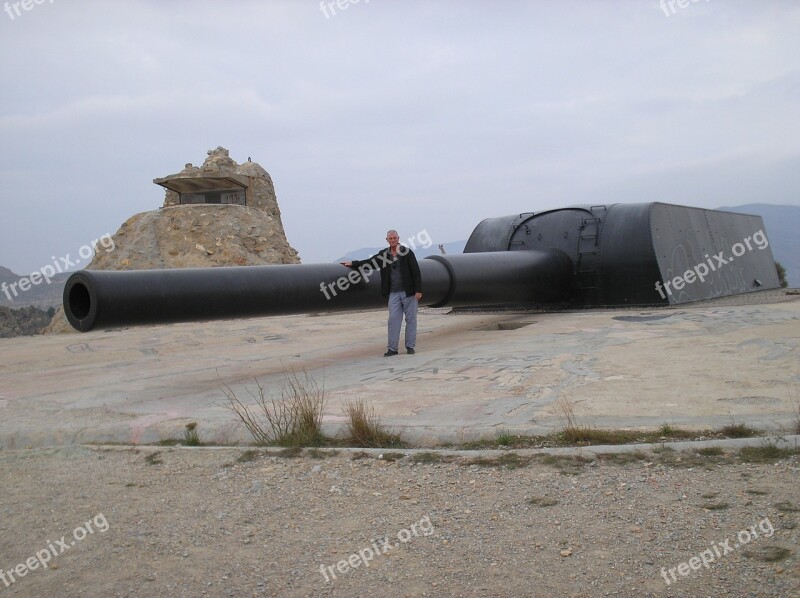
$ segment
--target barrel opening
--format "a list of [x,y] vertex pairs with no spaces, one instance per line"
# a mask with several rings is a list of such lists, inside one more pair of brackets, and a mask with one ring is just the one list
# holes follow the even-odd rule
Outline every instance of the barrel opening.
[[76,283],[70,288],[68,296],[68,304],[70,313],[78,320],[83,320],[89,315],[91,306],[91,297],[88,289],[84,284]]

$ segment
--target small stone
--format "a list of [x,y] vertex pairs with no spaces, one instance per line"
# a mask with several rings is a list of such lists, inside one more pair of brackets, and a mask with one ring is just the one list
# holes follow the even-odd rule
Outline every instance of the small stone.
[[565,549],[560,551],[560,555],[563,557],[567,557],[571,555],[572,553],[573,552],[569,549]]

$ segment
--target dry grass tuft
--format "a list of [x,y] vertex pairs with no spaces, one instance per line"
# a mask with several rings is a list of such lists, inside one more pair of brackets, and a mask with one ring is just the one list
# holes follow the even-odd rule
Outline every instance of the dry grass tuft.
[[722,501],[718,502],[708,502],[701,505],[701,507],[709,511],[722,510],[728,509],[730,507],[729,503]]
[[800,507],[796,506],[790,501],[782,501],[774,505],[777,510],[781,512],[787,513],[794,512],[800,512]]
[[786,448],[778,448],[775,444],[769,443],[762,446],[758,446],[744,447],[739,450],[739,457],[743,463],[771,463],[788,457],[792,455],[797,454],[797,450]]
[[791,425],[791,433],[800,435],[800,391],[797,391],[796,396],[794,400],[795,410],[795,416],[793,421]]
[[265,455],[262,451],[252,450],[247,450],[242,453],[239,456],[235,461],[239,463],[244,463],[253,461]]
[[229,386],[221,382],[223,389],[228,400],[226,407],[237,415],[255,440],[256,444],[264,446],[275,445],[287,447],[310,446],[320,446],[325,440],[322,431],[322,418],[326,397],[325,391],[305,372],[301,379],[294,370],[285,373],[286,383],[281,392],[281,399],[267,399],[264,387],[255,379],[258,395],[246,390],[255,401],[256,407],[249,407],[240,400]]
[[547,497],[531,497],[528,502],[532,505],[540,507],[548,507],[556,505],[560,502],[556,499]]
[[745,557],[769,563],[781,561],[787,558],[792,554],[791,550],[783,547],[772,545],[765,546],[750,548],[744,551],[743,553]]
[[186,424],[184,434],[184,446],[201,446],[201,442],[197,430],[197,422],[191,422]]
[[391,433],[382,426],[378,417],[374,411],[374,407],[363,400],[355,400],[345,405],[344,410],[345,414],[348,418],[344,441],[351,446],[366,448],[397,447],[405,446],[399,434]]
[[759,434],[758,430],[744,424],[731,423],[722,427],[721,431],[726,437],[733,438],[747,438],[756,436]]
[[[605,430],[597,429],[587,425],[578,424],[572,403],[563,396],[554,405],[555,414],[559,417],[562,429],[557,435],[559,440],[569,445],[597,445],[608,444],[612,445],[632,443],[641,438],[643,434],[639,432],[628,430]],[[675,431],[670,429],[671,433]]]

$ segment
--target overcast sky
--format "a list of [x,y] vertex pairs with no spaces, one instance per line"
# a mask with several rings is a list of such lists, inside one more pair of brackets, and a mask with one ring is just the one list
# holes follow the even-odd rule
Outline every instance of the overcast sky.
[[353,248],[381,245],[387,228],[398,228],[402,239],[426,229],[435,243],[465,239],[483,218],[577,204],[661,201],[703,207],[757,203],[800,204],[800,1],[679,0],[660,6],[658,0],[488,1],[340,0],[322,10],[320,1],[123,1],[27,0],[28,11],[15,0],[0,15],[0,264],[25,275],[117,228],[134,213],[158,209],[165,194],[151,180],[180,171],[186,162],[202,164],[208,150],[222,144],[239,163],[251,156],[272,175],[288,239],[305,263],[332,261]]

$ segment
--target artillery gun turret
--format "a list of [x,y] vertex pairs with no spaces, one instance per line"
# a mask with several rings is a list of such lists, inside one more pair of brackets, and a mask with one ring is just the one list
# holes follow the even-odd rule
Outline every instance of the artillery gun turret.
[[[430,256],[420,261],[424,294],[421,304],[434,307],[524,306],[566,300],[577,306],[667,305],[779,287],[777,272],[761,217],[660,203],[579,206],[486,219],[471,234],[463,254]],[[81,332],[106,327],[379,308],[384,306],[379,278],[335,264],[313,264],[159,270],[117,271],[82,270],[69,277],[64,290],[64,310],[70,324]]]

